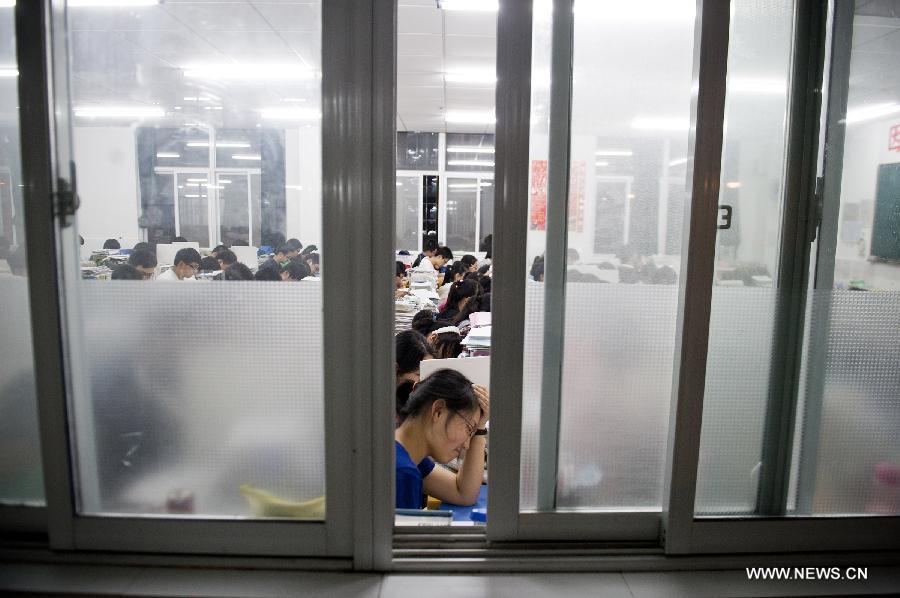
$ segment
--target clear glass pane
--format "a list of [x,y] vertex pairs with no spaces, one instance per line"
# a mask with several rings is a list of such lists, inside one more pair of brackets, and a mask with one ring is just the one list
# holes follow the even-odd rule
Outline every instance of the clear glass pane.
[[219,221],[221,229],[220,236],[221,243],[230,246],[236,241],[243,241],[250,245],[250,209],[251,201],[248,180],[248,175],[236,173],[224,174],[219,173],[216,182],[216,190],[219,200],[219,206],[220,212]]
[[469,179],[447,178],[446,207],[446,244],[452,251],[462,253],[475,251],[477,247],[475,224],[477,195],[478,184],[476,179]]
[[472,134],[446,133],[446,170],[452,172],[494,172],[494,134]]
[[479,179],[480,200],[479,213],[479,232],[478,237],[481,241],[488,235],[493,235],[494,207],[494,191],[493,180],[483,179]]
[[713,296],[711,306],[708,357],[695,510],[700,514],[741,514],[755,512],[761,469],[760,463],[768,398],[776,302],[773,287],[777,272],[784,190],[785,141],[787,132],[787,93],[790,76],[794,10],[793,0],[775,2],[750,0],[732,3],[724,136],[720,206],[732,206],[731,228],[718,231]]
[[203,247],[209,247],[209,180],[205,174],[189,173],[176,175],[177,191],[178,220],[177,233],[189,242],[199,243]]
[[[439,132],[418,132],[398,131],[397,136],[397,153],[396,166],[398,170],[414,170],[437,171],[439,167],[438,153],[439,141]],[[403,51],[407,39],[404,35],[399,41],[400,46],[399,51]]]
[[396,183],[396,232],[395,249],[399,251],[404,249],[410,251],[411,254],[419,250],[420,243],[419,212],[421,208],[422,176],[397,176]]
[[818,239],[820,255],[834,256],[834,265],[819,265],[818,288],[808,295],[807,338],[795,450],[793,500],[789,508],[796,515],[832,515],[849,514],[900,515],[900,354],[900,166],[897,153],[900,149],[896,79],[897,57],[895,34],[885,36],[883,32],[900,27],[896,2],[882,3],[856,3],[853,24],[853,40],[849,73],[834,75],[849,81],[846,118],[837,126],[845,127],[839,204],[833,212],[838,218],[836,235],[823,235]]
[[[44,490],[38,427],[29,297],[20,148],[18,122],[18,77],[0,77],[0,307],[0,428],[0,503],[44,505]],[[14,17],[14,7],[0,7],[0,69],[14,71],[17,65]]]
[[[194,276],[190,263],[173,264],[178,247],[169,244],[177,234],[186,237],[204,258],[218,243],[228,244],[240,263],[256,270],[258,245],[279,245],[291,237],[322,248],[321,129],[321,7],[318,1],[297,3],[239,1],[228,4],[168,2],[154,5],[107,7],[69,6],[74,155],[82,206],[76,222],[91,255],[106,238],[121,239],[122,251],[104,251],[81,270],[99,280],[83,280],[68,292],[78,293],[79,322],[71,336],[78,350],[78,384],[70,406],[79,513],[216,517],[323,517],[325,492],[321,284],[279,284],[280,271],[238,284],[253,274],[236,265],[225,270],[225,281]],[[148,242],[159,263],[175,266],[158,277],[171,282],[108,281],[110,268],[124,272],[137,242]]]

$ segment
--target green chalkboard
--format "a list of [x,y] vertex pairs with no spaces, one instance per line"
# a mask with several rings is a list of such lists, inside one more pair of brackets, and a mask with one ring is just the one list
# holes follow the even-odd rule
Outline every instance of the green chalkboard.
[[882,164],[878,169],[876,196],[874,211],[870,256],[874,258],[900,262],[900,163]]

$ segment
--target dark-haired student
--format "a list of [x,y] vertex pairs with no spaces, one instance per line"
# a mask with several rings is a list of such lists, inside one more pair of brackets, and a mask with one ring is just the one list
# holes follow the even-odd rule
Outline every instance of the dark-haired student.
[[[486,430],[485,426],[489,416],[489,396],[486,389],[473,384],[459,372],[443,369],[434,373],[414,388],[400,411],[401,422],[395,433],[396,508],[419,509],[424,507],[425,493],[445,502],[461,505],[470,505],[476,502],[481,486],[484,467]],[[446,463],[460,456],[465,451],[467,455],[460,470],[455,474],[444,468],[435,466],[435,462]]]
[[320,268],[320,257],[318,253],[310,253],[300,257],[303,257],[310,270],[312,276],[318,276]]
[[280,276],[282,281],[300,281],[309,276],[311,276],[310,269],[302,259],[292,259],[280,270]]
[[282,244],[276,248],[273,256],[269,258],[260,266],[258,271],[269,270],[273,271],[280,279],[280,272],[282,268],[290,259],[298,254],[296,251],[286,244]]
[[412,268],[418,267],[422,261],[424,259],[433,257],[436,253],[439,247],[436,237],[430,236],[424,241],[423,251],[417,257],[412,264]]
[[108,238],[104,243],[102,248],[105,250],[113,249],[117,250],[121,248],[119,241],[113,238]]
[[114,280],[144,280],[143,274],[130,264],[121,264],[112,272],[111,279]]
[[157,277],[156,281],[195,281],[194,276],[199,269],[201,257],[198,251],[192,248],[183,248],[175,254],[173,267],[164,272]]
[[216,269],[225,270],[230,266],[238,262],[236,254],[232,251],[228,249],[224,249],[219,251],[215,256],[218,263],[218,268]]
[[201,259],[199,267],[199,272],[204,273],[209,273],[218,271],[222,269],[219,261],[215,257],[211,256],[206,256]]
[[272,268],[264,268],[260,267],[254,275],[253,279],[257,281],[273,281],[277,282],[282,280],[280,270],[276,270]]
[[129,256],[128,263],[136,269],[142,276],[143,280],[149,280],[153,277],[157,263],[156,255],[148,249],[134,249]]
[[236,262],[224,270],[222,274],[223,281],[251,281],[255,279],[253,274],[249,268],[244,263]]

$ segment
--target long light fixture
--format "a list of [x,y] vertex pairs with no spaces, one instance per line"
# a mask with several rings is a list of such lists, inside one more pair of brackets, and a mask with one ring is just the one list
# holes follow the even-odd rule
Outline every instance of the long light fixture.
[[179,153],[173,152],[157,152],[156,155],[157,158],[179,158],[181,157]]
[[[250,142],[226,141],[216,141],[216,147],[229,148],[250,148]],[[209,141],[192,141],[185,144],[188,147],[209,147]]]
[[259,161],[261,161],[261,155],[257,154],[235,154],[230,157],[235,160]]
[[609,166],[609,162],[607,161],[596,161],[595,164],[596,167],[604,167]]
[[463,153],[486,154],[495,154],[495,148],[491,147],[465,146],[452,146],[447,148],[447,153]]
[[681,165],[685,164],[689,161],[689,157],[684,157],[682,158],[676,159],[669,162],[669,166],[672,167]]
[[844,122],[846,124],[853,124],[873,120],[899,112],[900,112],[900,104],[895,102],[887,103],[857,108],[848,108]]
[[493,124],[497,121],[493,111],[475,111],[451,110],[446,112],[444,119],[446,123],[457,124]]
[[468,160],[450,160],[446,162],[448,166],[473,166],[494,167],[494,161]]
[[489,182],[482,182],[480,183],[459,183],[447,184],[448,188],[453,188],[474,189],[480,187],[489,187],[493,184]]
[[0,68],[0,78],[14,78],[18,76],[18,69],[14,66],[5,66]]
[[473,70],[471,71],[452,71],[444,73],[445,82],[449,83],[470,84],[483,84],[492,85],[496,83],[496,73],[488,70]]
[[119,118],[160,118],[166,115],[164,110],[158,107],[144,106],[85,106],[74,108],[74,113],[76,117],[90,118],[110,118],[114,119]]
[[138,7],[155,6],[159,4],[159,0],[69,0],[66,4],[70,7],[87,7],[110,8],[121,8]]
[[630,150],[599,150],[595,152],[595,156],[602,157],[630,156],[634,153]]
[[687,131],[691,128],[689,119],[662,117],[635,117],[631,124],[632,129],[645,130],[668,131]]
[[261,117],[265,119],[280,120],[315,121],[321,119],[321,111],[317,109],[293,107],[278,107],[276,108],[268,108],[260,110]]
[[320,77],[318,71],[289,63],[200,63],[186,65],[182,67],[185,77],[194,78],[243,82],[278,80],[289,80],[293,81],[310,80]]
[[499,10],[499,0],[438,0],[438,7],[443,10],[448,11],[494,12]]

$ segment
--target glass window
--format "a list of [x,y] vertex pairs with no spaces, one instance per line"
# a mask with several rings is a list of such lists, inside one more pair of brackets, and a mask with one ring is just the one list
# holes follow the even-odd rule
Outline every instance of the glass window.
[[439,139],[439,132],[422,132],[400,131],[397,134],[397,153],[396,166],[398,170],[416,170],[437,171],[439,167],[438,153]]
[[815,288],[808,297],[807,341],[795,451],[794,491],[788,511],[798,515],[836,515],[847,514],[900,515],[900,447],[896,441],[900,432],[900,221],[900,116],[895,79],[897,50],[891,35],[884,37],[883,31],[900,26],[900,19],[881,5],[857,3],[853,20],[853,39],[849,72],[836,75],[849,82],[845,120],[830,126],[844,126],[843,163],[830,166],[841,170],[839,205],[831,207],[838,199],[836,193],[828,194],[827,218],[838,220],[819,238],[819,262]]
[[[677,280],[680,246],[669,255],[660,231],[667,231],[666,195],[671,178],[687,186],[683,164],[687,153],[693,56],[694,2],[644,2],[624,5],[617,1],[575,1],[564,334],[562,349],[557,477],[555,487],[555,507],[570,509],[642,510],[661,509],[677,310]],[[532,283],[526,308],[523,456],[522,509],[536,509],[538,476],[542,476],[538,448],[542,394],[527,389],[543,384],[539,372],[548,355],[534,354],[532,339],[543,335],[544,292],[541,284]],[[548,195],[547,135],[532,131],[532,145],[529,258],[540,256],[546,243],[546,213],[554,198]],[[549,104],[550,15],[535,15],[534,68],[544,68],[533,75],[533,121],[546,123]],[[543,280],[543,261],[533,262],[532,278]]]
[[[18,121],[18,78],[14,76],[0,77],[0,303],[3,307],[0,311],[0,503],[40,505],[45,502],[38,426],[29,296],[20,147]],[[16,44],[13,6],[0,7],[0,60],[0,70],[11,72],[16,70]]]
[[[160,264],[174,265],[154,281],[80,280],[74,290],[79,294],[78,351],[84,380],[70,402],[78,513],[198,517],[325,517],[325,478],[322,331],[322,284],[285,281],[277,264],[266,281],[245,281],[269,257],[246,245],[278,245],[291,236],[322,248],[321,147],[321,3],[302,4],[235,2],[224,13],[217,3],[169,3],[137,7],[69,7],[74,150],[82,206],[76,220],[90,250],[98,250],[104,238],[119,238],[123,251],[98,252],[97,262],[82,266],[100,280],[135,254],[129,252],[137,242],[150,242]],[[196,277],[193,263],[224,241],[244,266],[229,266],[222,281]],[[172,237],[181,235],[199,252],[176,264]]]
[[476,134],[446,133],[446,170],[452,172],[494,172],[494,134]]
[[479,232],[478,236],[479,242],[489,235],[493,234],[494,204],[494,191],[493,180],[479,179]]
[[475,226],[478,185],[477,179],[447,178],[446,209],[446,244],[452,251],[463,253],[477,251],[477,243]]
[[419,233],[419,213],[421,208],[422,176],[397,176],[396,185],[396,231],[395,250],[407,249],[411,254],[419,250],[421,237]]

